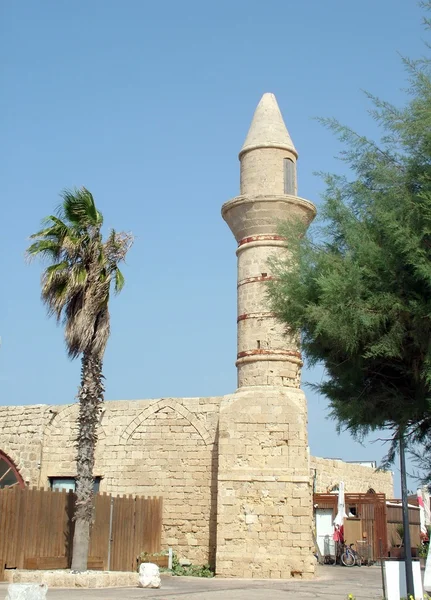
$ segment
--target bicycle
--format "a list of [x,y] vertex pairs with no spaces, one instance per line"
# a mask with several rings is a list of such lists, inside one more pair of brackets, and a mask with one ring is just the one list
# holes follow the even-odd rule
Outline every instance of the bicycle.
[[362,565],[362,561],[360,555],[351,547],[354,545],[353,543],[348,546],[344,545],[342,553],[340,558],[341,562],[344,566],[349,567],[356,565],[360,567]]

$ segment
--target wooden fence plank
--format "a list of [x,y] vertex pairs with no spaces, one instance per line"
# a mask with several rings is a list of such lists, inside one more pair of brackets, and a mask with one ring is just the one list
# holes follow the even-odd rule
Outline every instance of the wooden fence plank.
[[[19,517],[19,521],[17,533],[17,540],[25,539],[24,538],[28,529],[28,519],[27,500],[26,493],[25,489],[18,489],[16,496],[16,504],[18,511]],[[17,564],[20,568],[24,563],[24,559],[25,549],[24,545],[17,543]]]
[[112,529],[113,533],[111,570],[134,570],[136,563],[135,550],[133,546],[134,528],[134,499],[123,496],[122,498],[116,498],[114,502],[113,525]]
[[12,540],[14,536],[13,528],[12,511],[13,496],[10,490],[5,490],[5,519],[4,523],[5,529],[5,550],[6,566],[9,566],[9,562],[13,562],[14,553],[13,551]]
[[33,489],[31,493],[31,504],[30,509],[33,513],[32,520],[34,524],[31,538],[31,543],[30,547],[32,552],[28,554],[32,557],[40,557],[40,543],[41,539],[40,535],[41,531],[41,524],[40,526],[42,506],[40,501],[41,497],[38,489]]
[[19,516],[18,510],[16,510],[16,488],[7,489],[8,503],[7,511],[9,526],[9,530],[7,534],[9,543],[9,550],[6,563],[6,567],[16,568],[18,567],[17,560],[17,554],[18,534],[17,527]]
[[0,497],[0,532],[4,532],[4,535],[0,535],[0,556],[2,561],[6,562],[5,545],[6,534],[5,513],[6,509],[5,504],[6,497],[3,493]]
[[90,537],[89,556],[93,559],[101,559],[103,562],[103,568],[107,569],[109,545],[109,531],[110,509],[111,496],[97,494],[95,497],[95,504],[94,521],[91,527]]

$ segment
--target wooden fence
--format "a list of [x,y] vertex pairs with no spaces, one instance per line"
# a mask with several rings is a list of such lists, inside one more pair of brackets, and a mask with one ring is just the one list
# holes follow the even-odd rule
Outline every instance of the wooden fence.
[[[363,540],[353,539],[346,539],[349,543],[361,541],[368,546],[367,557],[371,560],[375,560],[382,555],[387,556],[388,549],[387,542],[386,500],[384,494],[350,494],[346,493],[345,498],[346,514],[353,513],[355,518],[350,520],[346,519],[345,527],[347,535],[349,529],[354,532],[360,531],[360,536]],[[314,494],[314,506],[320,508],[332,509],[334,519],[337,512],[338,494]],[[360,521],[360,527],[355,527],[357,521]]]
[[[16,487],[0,489],[0,567],[13,568],[70,568],[73,541],[75,496],[74,492],[40,490],[27,488],[22,489]],[[134,571],[137,565],[137,556],[142,552],[156,553],[161,551],[162,510],[162,498],[153,498],[125,496],[117,497],[98,493],[95,497],[95,516],[90,535],[89,568],[111,570]]]
[[[388,538],[388,544],[390,548],[395,547],[400,544],[402,541],[398,532],[399,528],[403,524],[402,513],[402,506],[400,500],[389,500],[387,508]],[[420,512],[419,507],[411,506],[409,501],[409,506],[408,510],[409,516],[409,525],[411,544],[411,548],[418,548],[421,542],[420,535]]]

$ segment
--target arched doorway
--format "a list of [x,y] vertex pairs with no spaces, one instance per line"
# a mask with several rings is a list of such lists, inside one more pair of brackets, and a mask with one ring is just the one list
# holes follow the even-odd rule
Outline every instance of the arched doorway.
[[11,459],[4,453],[0,449],[0,488],[16,486],[23,488],[25,487],[24,481],[15,465]]

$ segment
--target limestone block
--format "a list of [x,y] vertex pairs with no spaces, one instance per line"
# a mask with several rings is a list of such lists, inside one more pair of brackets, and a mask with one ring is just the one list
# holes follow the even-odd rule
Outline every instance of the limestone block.
[[74,576],[75,582],[75,586],[84,588],[86,587],[90,587],[88,584],[88,574],[86,573],[76,573]]
[[45,600],[48,589],[46,584],[18,583],[13,583],[8,586],[6,600]]
[[139,586],[145,588],[161,588],[161,581],[159,567],[152,563],[141,563],[139,571]]

